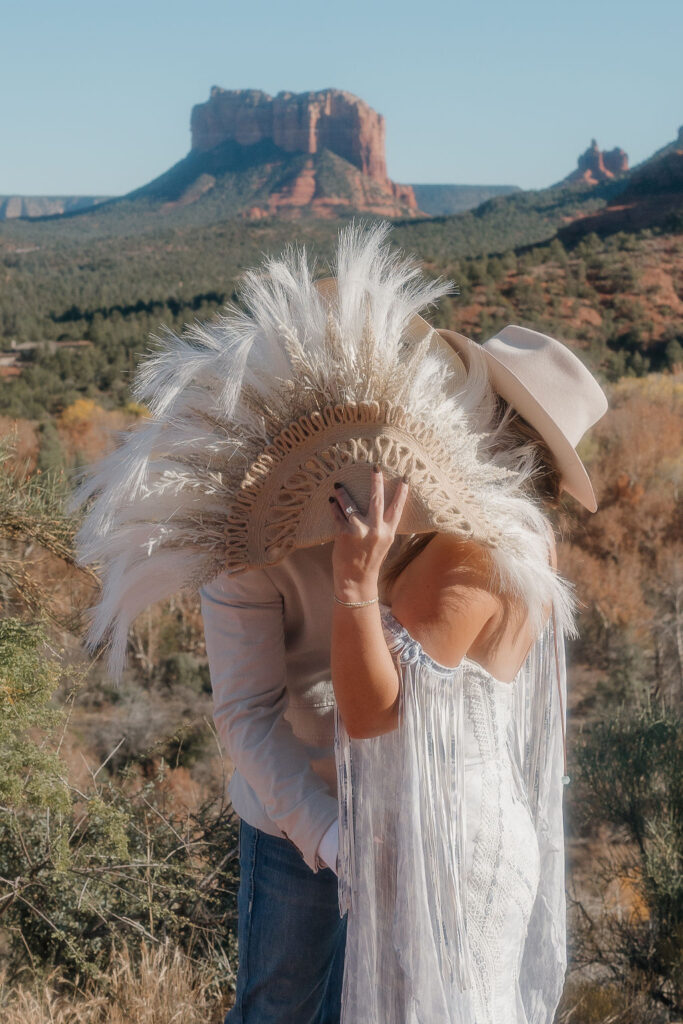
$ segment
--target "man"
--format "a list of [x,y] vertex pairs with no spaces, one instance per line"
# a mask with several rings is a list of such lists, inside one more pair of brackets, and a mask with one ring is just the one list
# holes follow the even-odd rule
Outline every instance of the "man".
[[228,789],[240,822],[240,884],[238,898],[239,965],[235,1006],[226,1016],[226,1024],[334,1024],[339,1021],[346,923],[339,915],[335,862],[337,809],[334,751],[334,697],[330,674],[330,642],[333,598],[331,558],[333,542],[295,551],[276,566],[232,575],[224,572],[200,591],[217,731],[235,769]]

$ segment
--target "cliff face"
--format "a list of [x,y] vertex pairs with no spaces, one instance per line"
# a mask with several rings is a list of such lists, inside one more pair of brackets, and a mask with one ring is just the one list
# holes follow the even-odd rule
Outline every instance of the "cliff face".
[[213,86],[208,101],[193,108],[191,118],[192,150],[207,151],[227,140],[233,140],[243,146],[250,146],[265,139],[270,140],[285,152],[314,154],[326,148],[356,166],[362,173],[379,182],[388,183],[385,154],[385,119],[365,102],[349,92],[333,89],[295,94],[284,90],[273,97],[259,90],[226,90]]
[[282,180],[266,188],[268,194],[258,196],[242,210],[242,216],[253,219],[269,216],[297,217],[308,213],[321,217],[335,217],[346,207],[391,216],[424,216],[418,208],[412,186],[395,184],[387,175],[385,151],[385,119],[360,98],[347,91],[334,89],[300,93],[281,91],[274,98],[261,90],[226,90],[214,85],[207,102],[194,106],[191,116],[192,147],[188,159],[212,160],[229,148],[231,169],[241,163],[258,164],[264,169],[282,166]]
[[565,178],[563,183],[582,181],[593,184],[612,179],[628,170],[628,156],[623,149],[616,147],[609,151],[601,151],[595,139],[593,139],[589,148],[579,156],[577,169]]

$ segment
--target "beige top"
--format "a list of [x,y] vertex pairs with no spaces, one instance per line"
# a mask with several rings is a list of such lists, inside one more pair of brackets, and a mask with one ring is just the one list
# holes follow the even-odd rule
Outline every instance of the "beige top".
[[320,840],[337,816],[336,779],[334,755],[334,697],[330,669],[330,652],[333,596],[332,541],[318,546],[296,550],[274,568],[249,570],[232,576],[225,572],[200,589],[201,604],[214,701],[214,718],[220,738],[235,767],[228,787],[235,811],[251,825],[275,836],[285,836],[299,849],[306,863],[315,871],[324,866],[316,854]]

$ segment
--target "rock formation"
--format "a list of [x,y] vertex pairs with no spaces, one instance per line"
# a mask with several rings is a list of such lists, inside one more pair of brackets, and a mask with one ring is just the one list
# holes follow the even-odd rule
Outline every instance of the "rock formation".
[[333,89],[295,94],[281,90],[274,98],[259,90],[226,90],[213,86],[208,101],[193,108],[191,117],[192,149],[205,151],[230,138],[246,147],[264,139],[270,139],[285,152],[317,153],[325,147],[353,164],[363,173],[378,181],[387,181],[385,153],[385,119],[361,99],[346,91]]
[[589,184],[594,184],[614,178],[628,171],[628,156],[623,149],[616,147],[609,151],[601,151],[595,139],[593,139],[589,148],[579,156],[577,169],[565,178],[562,183],[568,183],[576,181],[583,181]]
[[630,171],[624,182],[625,187],[612,197],[606,206],[594,213],[578,217],[558,230],[558,237],[565,245],[573,245],[580,238],[593,231],[602,237],[621,231],[632,232],[655,228],[679,236],[683,222],[683,148],[667,150],[664,156],[649,159]]
[[340,206],[350,206],[391,216],[420,215],[412,186],[395,184],[387,175],[385,149],[385,118],[361,99],[344,90],[327,89],[316,92],[293,93],[281,90],[274,98],[260,90],[225,90],[214,85],[207,102],[194,106],[191,117],[192,154],[208,153],[224,143],[232,143],[245,149],[269,143],[285,154],[308,154],[315,157],[326,150],[352,165],[367,181],[349,180],[348,187],[353,196],[345,198],[331,194],[328,189],[320,186],[316,160],[306,162],[296,178],[263,202],[251,206],[246,215],[254,218],[307,208],[321,216],[335,216]]

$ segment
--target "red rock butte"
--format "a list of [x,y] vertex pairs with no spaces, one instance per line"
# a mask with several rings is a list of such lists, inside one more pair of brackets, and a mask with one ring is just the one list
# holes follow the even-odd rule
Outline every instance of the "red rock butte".
[[299,93],[281,91],[274,98],[263,91],[249,89],[227,90],[213,85],[208,102],[193,106],[191,117],[192,151],[204,153],[229,140],[246,147],[269,139],[284,152],[315,154],[326,149],[347,161],[367,177],[379,185],[389,201],[417,212],[417,203],[411,186],[394,184],[387,176],[385,149],[385,118],[365,102],[348,91],[333,89]]
[[612,179],[628,171],[628,157],[625,151],[618,147],[608,151],[601,151],[595,139],[593,139],[589,148],[579,156],[577,169],[565,178],[563,182],[584,181],[593,184]]

